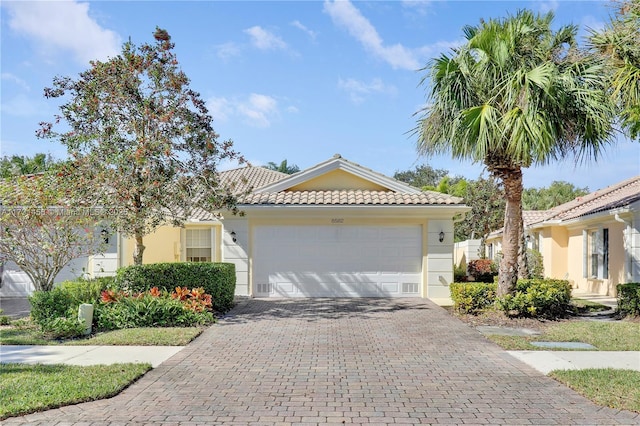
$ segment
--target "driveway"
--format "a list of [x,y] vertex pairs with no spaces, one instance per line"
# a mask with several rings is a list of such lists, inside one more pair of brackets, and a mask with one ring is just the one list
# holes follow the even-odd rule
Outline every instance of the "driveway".
[[6,424],[32,423],[45,425],[70,424],[86,425],[150,423],[160,424],[247,425],[360,423],[373,424],[580,424],[640,424],[640,415],[597,406],[560,384],[518,361],[430,301],[419,299],[337,299],[261,300],[254,299],[242,303],[218,324],[210,328],[191,344],[116,397],[6,420]]

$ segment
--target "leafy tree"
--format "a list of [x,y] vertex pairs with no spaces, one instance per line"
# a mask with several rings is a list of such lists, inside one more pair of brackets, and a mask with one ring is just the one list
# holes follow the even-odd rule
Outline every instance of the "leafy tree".
[[0,178],[8,178],[12,176],[32,174],[43,172],[57,165],[58,163],[50,154],[38,153],[32,157],[26,156],[19,156],[15,155],[10,157],[4,156],[0,161]]
[[537,188],[528,188],[523,191],[522,204],[524,210],[546,210],[559,205],[570,201],[578,197],[588,194],[588,188],[578,188],[569,182],[559,181],[554,181],[549,187]]
[[293,174],[299,172],[300,170],[298,166],[294,164],[292,165],[288,165],[287,160],[288,159],[284,159],[279,165],[274,162],[267,163],[266,168],[272,170],[287,174]]
[[125,235],[135,239],[134,264],[142,264],[144,248],[143,237],[163,224],[182,225],[196,207],[211,211],[224,207],[236,211],[236,202],[230,187],[222,187],[217,170],[220,160],[237,160],[242,163],[244,159],[232,150],[232,141],[219,142],[212,125],[212,120],[199,94],[189,88],[189,79],[179,67],[169,34],[158,27],[154,34],[155,43],[137,46],[130,41],[124,44],[121,53],[105,62],[96,61],[75,80],[69,77],[55,77],[51,88],[45,88],[45,98],[62,98],[69,99],[60,107],[61,115],[56,121],[64,121],[69,129],[58,133],[52,123],[42,123],[38,136],[59,139],[67,148],[73,163],[68,169],[75,188],[81,188],[76,197],[101,205],[118,207],[110,218],[114,226]]
[[593,31],[590,38],[590,45],[609,61],[611,95],[619,108],[622,124],[631,137],[640,141],[640,0],[621,0],[613,2],[616,9],[615,15],[602,31]]
[[478,180],[468,181],[464,193],[459,195],[464,198],[465,204],[471,207],[471,211],[467,212],[463,221],[456,225],[455,232],[455,236],[458,241],[474,238],[480,238],[482,242],[481,245],[480,253],[484,255],[484,242],[489,233],[502,227],[504,220],[505,200],[504,193],[497,179],[480,177]]
[[28,177],[20,176],[3,182],[0,186],[0,222],[2,226],[0,230],[0,264],[7,261],[14,261],[29,277],[37,290],[48,291],[53,288],[54,280],[64,267],[76,258],[101,252],[104,248],[103,236],[98,231],[101,220],[106,214],[101,210],[70,204],[66,196],[69,186],[64,177],[56,173],[48,172],[42,175]]
[[400,171],[396,171],[393,176],[394,179],[398,180],[420,189],[427,187],[435,188],[438,184],[448,173],[448,171],[443,169],[435,169],[426,163],[425,165],[416,166],[415,170]]
[[577,159],[596,158],[607,143],[612,141],[612,124],[614,109],[605,91],[604,65],[596,58],[579,49],[576,42],[577,26],[564,26],[555,31],[551,29],[553,14],[538,15],[523,9],[514,16],[498,20],[483,21],[477,26],[466,26],[464,30],[467,41],[449,56],[445,54],[429,63],[422,84],[431,83],[430,97],[415,130],[418,135],[418,153],[429,155],[450,152],[454,158],[484,163],[491,175],[500,179],[506,198],[503,234],[503,260],[500,265],[498,291],[500,295],[512,292],[518,276],[518,269],[525,270],[522,216],[522,169],[535,164],[543,164],[575,153]]

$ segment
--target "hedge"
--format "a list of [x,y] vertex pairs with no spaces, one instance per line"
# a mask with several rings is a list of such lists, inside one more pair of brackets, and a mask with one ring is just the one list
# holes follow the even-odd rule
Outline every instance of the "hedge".
[[145,292],[154,287],[170,292],[177,287],[197,288],[202,286],[206,293],[211,295],[213,300],[212,309],[223,314],[233,307],[236,282],[235,265],[231,263],[189,262],[160,263],[128,266],[118,270],[116,276],[116,286],[122,290],[134,292]]
[[617,287],[618,311],[624,316],[640,316],[640,283],[634,283],[618,284]]
[[571,293],[571,286],[567,280],[551,279],[526,279],[518,280],[513,293],[504,296],[497,299],[497,306],[509,316],[526,317],[534,317],[555,318],[565,316],[570,309]]
[[497,286],[495,283],[454,283],[450,285],[451,297],[454,303],[454,309],[459,312],[467,314],[477,314],[494,304],[496,296]]

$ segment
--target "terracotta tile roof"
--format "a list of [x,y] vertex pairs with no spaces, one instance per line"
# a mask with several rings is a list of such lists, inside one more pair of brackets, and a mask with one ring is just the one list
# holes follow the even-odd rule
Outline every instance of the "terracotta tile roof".
[[547,211],[543,211],[544,215],[529,223],[524,222],[529,225],[545,221],[569,220],[605,211],[624,207],[636,201],[640,200],[640,175],[591,193],[555,207]]
[[286,191],[267,193],[253,193],[241,198],[240,203],[254,205],[451,205],[462,204],[462,199],[437,192],[427,191],[417,194],[409,194],[386,191],[356,190],[336,190],[332,191]]
[[249,166],[225,171],[219,173],[221,183],[225,186],[230,186],[234,193],[242,193],[250,190],[254,190],[259,188],[276,182],[290,176],[284,173],[256,166]]
[[523,210],[522,214],[523,218],[524,225],[526,226],[543,221],[549,214],[550,210]]
[[[450,205],[463,204],[463,199],[432,191],[427,191],[415,194],[387,191],[353,190],[311,191],[284,191],[241,194],[248,191],[253,191],[292,176],[286,174],[261,167],[248,166],[219,173],[222,184],[233,186],[233,192],[239,195],[239,205],[246,205]],[[206,221],[209,216],[205,211],[200,215],[196,215],[195,218]]]

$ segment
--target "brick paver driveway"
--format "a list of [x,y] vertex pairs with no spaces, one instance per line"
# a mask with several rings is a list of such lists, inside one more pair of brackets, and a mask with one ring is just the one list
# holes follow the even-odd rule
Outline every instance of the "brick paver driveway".
[[312,299],[308,300],[250,300],[236,307],[227,318],[209,329],[189,346],[116,397],[7,420],[8,424],[29,421],[42,424],[123,424],[144,423],[167,424],[337,424],[348,423],[385,424],[404,423],[440,424],[639,424],[639,414],[598,407],[560,384],[516,360],[432,303],[421,299]]

